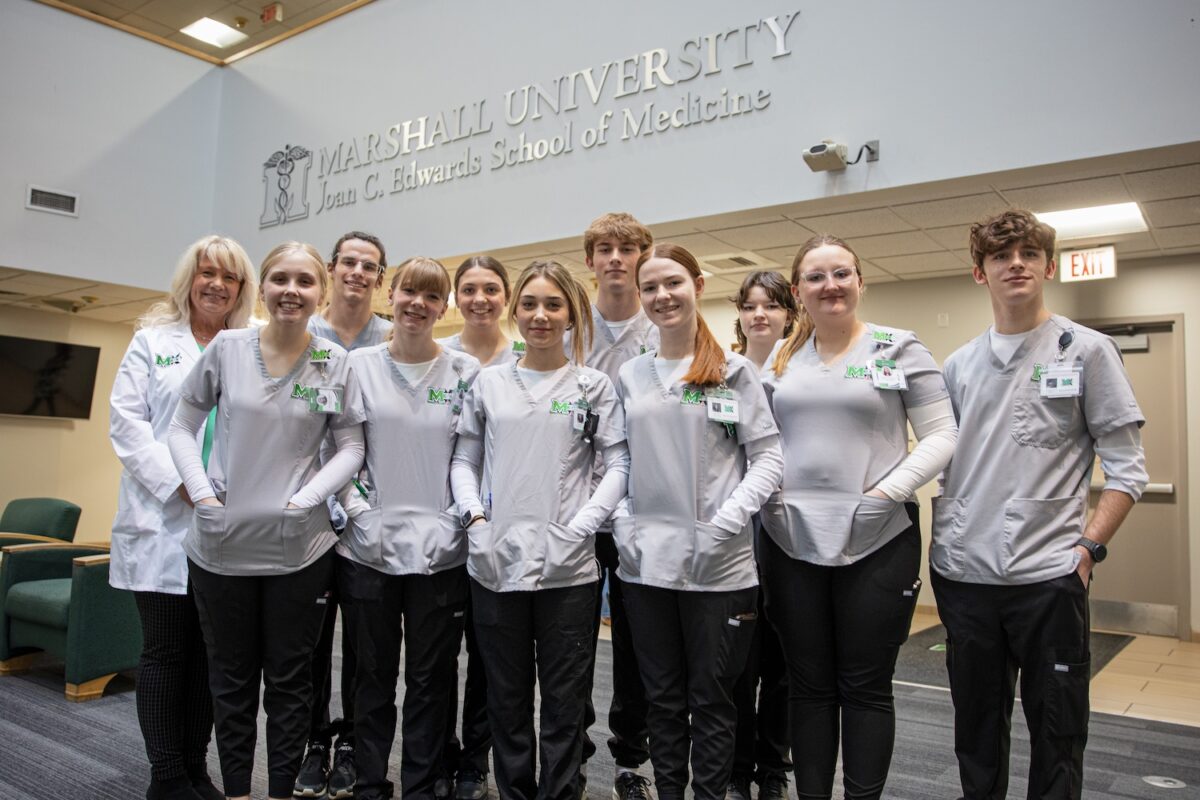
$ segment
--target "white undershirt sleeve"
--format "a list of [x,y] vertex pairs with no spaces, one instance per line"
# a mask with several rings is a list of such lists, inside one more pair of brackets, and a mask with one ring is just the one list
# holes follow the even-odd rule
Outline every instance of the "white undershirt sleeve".
[[1101,468],[1105,477],[1104,489],[1122,491],[1128,494],[1136,501],[1140,499],[1149,478],[1145,465],[1145,457],[1140,434],[1140,430],[1136,422],[1130,422],[1097,439],[1095,449],[1101,461]]
[[197,434],[209,415],[209,409],[198,408],[181,399],[169,427],[167,441],[172,459],[193,503],[216,496],[203,464],[200,445],[197,441]]
[[745,526],[753,514],[758,512],[771,494],[778,489],[783,474],[784,464],[778,434],[764,437],[745,444],[745,453],[749,464],[741,481],[712,518],[711,523],[733,535],[739,533]]
[[904,460],[873,488],[879,490],[895,502],[905,502],[913,497],[917,489],[936,477],[949,462],[954,453],[958,432],[951,400],[946,398],[925,405],[907,410],[908,419],[918,440],[917,444]]
[[362,424],[341,428],[333,428],[332,433],[337,450],[311,479],[293,495],[289,502],[300,508],[310,508],[322,503],[350,480],[361,468],[365,454],[364,434]]
[[479,465],[483,462],[484,450],[482,439],[464,434],[460,432],[457,439],[450,470],[450,480],[452,493],[460,513],[482,509],[483,505],[479,497],[480,485]]
[[597,530],[611,515],[626,493],[630,460],[627,446],[625,440],[603,449],[602,454],[605,467],[605,474],[587,502],[576,514],[567,526],[584,538],[594,535]]

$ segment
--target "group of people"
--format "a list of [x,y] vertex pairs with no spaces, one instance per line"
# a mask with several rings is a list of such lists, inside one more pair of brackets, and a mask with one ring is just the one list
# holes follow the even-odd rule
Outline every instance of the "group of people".
[[[136,702],[151,769],[150,799],[249,798],[261,691],[266,712],[269,797],[391,798],[388,763],[397,727],[397,683],[404,644],[400,787],[403,797],[483,800],[490,768],[503,800],[577,800],[586,793],[601,590],[607,582],[612,616],[613,698],[608,716],[615,800],[682,800],[689,784],[697,800],[765,800],[786,798],[790,771],[798,798],[830,798],[840,751],[846,798],[880,798],[888,775],[895,731],[892,676],[921,588],[917,488],[942,476],[933,511],[932,583],[944,624],[962,790],[967,799],[1005,796],[1010,722],[1017,674],[1033,743],[1029,796],[1079,798],[1088,714],[1088,579],[1146,481],[1139,431],[1143,420],[1113,341],[1044,308],[1042,284],[1054,276],[1055,232],[1026,211],[1008,210],[971,227],[972,275],[989,293],[996,323],[939,366],[913,333],[860,320],[864,281],[853,247],[832,235],[815,236],[796,253],[789,281],[770,271],[749,274],[736,297],[738,353],[723,349],[701,314],[706,279],[695,257],[622,212],[596,218],[582,238],[596,298],[560,263],[535,260],[514,281],[495,258],[471,257],[451,275],[437,260],[417,256],[400,263],[387,287],[391,324],[370,312],[388,265],[381,240],[358,230],[339,238],[327,262],[309,244],[285,243],[269,252],[257,274],[236,242],[210,235],[184,252],[167,299],[147,313],[124,358],[112,394],[112,442],[126,469],[112,539],[112,585],[134,591],[144,632]],[[328,714],[335,611],[342,613],[342,721]],[[1094,455],[1107,477],[1094,516],[1085,518]],[[224,793],[209,779],[204,760],[214,722]],[[460,335],[433,338],[452,298],[465,324]],[[469,656],[458,736],[457,660],[464,638]],[[249,324],[256,297],[266,309],[265,325]],[[524,341],[510,341],[500,324],[507,317]]]

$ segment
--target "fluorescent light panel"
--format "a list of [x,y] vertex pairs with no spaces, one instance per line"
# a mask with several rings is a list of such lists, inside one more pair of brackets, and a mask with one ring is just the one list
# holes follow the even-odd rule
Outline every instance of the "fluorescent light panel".
[[239,31],[211,18],[204,17],[180,30],[183,33],[215,47],[224,48],[245,41],[248,37]]
[[1055,229],[1060,240],[1066,240],[1126,234],[1146,231],[1148,227],[1136,202],[1124,203],[1043,213],[1034,212],[1037,218]]

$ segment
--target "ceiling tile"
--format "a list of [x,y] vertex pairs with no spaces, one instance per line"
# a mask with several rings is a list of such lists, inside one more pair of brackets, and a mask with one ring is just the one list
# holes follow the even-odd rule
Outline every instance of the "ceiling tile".
[[860,259],[860,266],[864,279],[872,277],[883,276],[890,275],[889,271],[883,268],[875,262],[864,259]]
[[102,16],[112,20],[116,20],[128,13],[129,9],[123,7],[107,0],[73,0],[72,5],[79,8]]
[[23,271],[16,269],[5,267],[0,267],[0,281],[22,275]]
[[695,218],[688,223],[701,231],[713,231],[721,229],[776,222],[786,218],[779,207],[768,207]]
[[138,15],[173,30],[177,31],[193,22],[214,12],[227,5],[226,0],[152,0],[138,9]]
[[904,221],[889,208],[878,208],[866,210],[846,212],[828,215],[809,217],[798,220],[801,224],[817,233],[829,233],[846,239],[850,238],[913,230],[914,226]]
[[948,249],[962,248],[968,244],[970,233],[968,225],[955,225],[946,227],[928,229],[924,231],[939,244]]
[[790,220],[786,220],[762,224],[744,226],[710,231],[711,235],[730,245],[735,249],[754,250],[761,248],[774,248],[800,245],[813,235],[812,231]]
[[846,241],[861,258],[874,258],[878,256],[904,255],[933,252],[944,249],[940,244],[921,231],[907,232],[849,239]]
[[[109,0],[112,4],[122,8],[128,11],[135,11],[140,7],[147,4],[150,0]],[[71,0],[67,0],[69,4]]]
[[917,280],[922,280],[940,278],[950,278],[971,279],[970,273],[959,270],[941,270],[936,271],[906,274],[902,279],[909,282]]
[[78,316],[90,319],[112,322],[130,322],[137,319],[147,308],[149,304],[141,303],[134,303],[81,309],[77,312]]
[[781,248],[755,249],[755,253],[759,256],[769,261],[779,265],[778,270],[786,276],[790,275],[792,264],[799,247],[783,247]]
[[1184,197],[1195,194],[1200,186],[1200,163],[1163,169],[1129,173],[1125,175],[1126,182],[1135,199],[1145,201]]
[[672,237],[670,241],[687,249],[690,253],[698,258],[705,258],[716,255],[726,254],[730,252],[730,245],[710,235],[703,233]]
[[177,34],[177,30],[173,29],[135,13],[128,13],[121,17],[119,21],[125,24],[154,35],[164,38],[169,38]]
[[1044,212],[1128,202],[1132,199],[1119,176],[1108,176],[1091,179],[1004,190],[1004,196],[1011,204],[1037,212]]
[[1142,203],[1141,208],[1154,228],[1178,226],[1200,223],[1200,195],[1182,198]]
[[656,241],[667,241],[676,236],[698,232],[697,226],[690,221],[668,221],[670,222],[651,223],[647,225]]
[[987,193],[893,206],[892,209],[904,219],[920,228],[930,228],[953,225],[963,225],[968,224],[1008,208],[1010,203],[994,192]]
[[965,270],[964,264],[953,253],[942,251],[933,253],[876,258],[872,261],[889,272],[899,275],[936,271]]
[[[1155,229],[1153,237],[1161,248],[1166,249],[1171,248],[1188,247],[1200,245],[1200,224]],[[0,283],[1,289],[4,283]]]

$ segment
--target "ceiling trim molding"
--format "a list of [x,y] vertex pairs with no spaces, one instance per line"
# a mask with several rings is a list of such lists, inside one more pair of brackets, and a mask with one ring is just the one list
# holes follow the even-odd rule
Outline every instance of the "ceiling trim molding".
[[343,7],[318,17],[295,28],[289,29],[266,41],[237,52],[223,59],[208,54],[154,34],[136,28],[116,20],[70,5],[62,0],[36,0],[43,4],[84,18],[139,37],[219,67],[227,66],[241,59],[254,54],[349,12],[374,2],[374,0],[353,0]]

